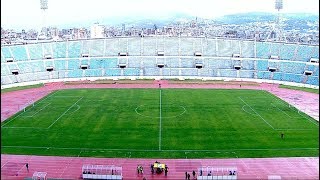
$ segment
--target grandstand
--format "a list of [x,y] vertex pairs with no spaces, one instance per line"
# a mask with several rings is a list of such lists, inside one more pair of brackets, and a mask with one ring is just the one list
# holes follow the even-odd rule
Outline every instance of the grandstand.
[[16,86],[27,83],[29,84],[41,82],[63,81],[66,77],[70,80],[89,79],[130,79],[134,77],[138,79],[164,79],[177,78],[218,80],[240,80],[275,83],[315,88],[319,88],[319,46],[312,46],[271,42],[261,42],[245,40],[237,40],[197,37],[173,37],[157,36],[155,37],[125,37],[57,42],[53,42],[19,45],[9,45],[1,47],[1,87],[4,88]]

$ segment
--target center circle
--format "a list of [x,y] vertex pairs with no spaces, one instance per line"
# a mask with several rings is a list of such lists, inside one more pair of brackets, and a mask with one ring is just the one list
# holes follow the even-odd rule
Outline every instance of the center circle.
[[[162,118],[174,118],[183,115],[186,111],[185,107],[179,105],[169,104],[162,104],[160,108],[160,105],[141,105],[136,108],[135,111],[138,115],[151,118],[160,118],[160,115],[161,117]],[[160,110],[161,108],[161,116],[160,114]]]

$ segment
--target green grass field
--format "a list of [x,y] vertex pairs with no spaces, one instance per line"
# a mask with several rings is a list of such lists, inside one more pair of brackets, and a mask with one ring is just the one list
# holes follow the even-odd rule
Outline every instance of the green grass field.
[[[319,156],[319,123],[305,114],[300,112],[266,91],[252,90],[193,89],[72,89],[56,91],[27,108],[1,124],[1,147],[2,153],[43,155],[108,157],[153,158],[219,158],[250,157],[284,157]],[[279,138],[282,131],[285,135],[284,139]]]

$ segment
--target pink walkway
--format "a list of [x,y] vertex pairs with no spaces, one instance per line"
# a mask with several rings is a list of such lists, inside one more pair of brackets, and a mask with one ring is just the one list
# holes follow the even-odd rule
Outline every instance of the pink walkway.
[[[47,156],[2,155],[1,156],[1,179],[24,179],[24,177],[31,177],[34,171],[44,171],[48,173],[47,177],[53,178],[74,179],[81,179],[81,170],[82,164],[106,164],[122,166],[124,179],[143,179],[143,176],[148,179],[184,179],[186,171],[191,172],[201,166],[236,166],[238,169],[238,179],[267,179],[269,175],[278,175],[285,179],[319,179],[319,157],[283,158],[256,158],[234,159],[126,159],[104,158],[59,157]],[[22,108],[33,102],[38,100],[54,90],[60,89],[79,88],[159,88],[158,83],[148,84],[91,84],[65,85],[62,83],[52,83],[40,88],[17,91],[1,94],[1,122],[14,114]],[[289,103],[297,107],[319,121],[319,95],[300,91],[278,88],[278,85],[272,84],[262,84],[255,86],[249,85],[227,84],[172,84],[165,82],[161,82],[161,88],[220,88],[229,89],[233,88],[266,90],[274,94]],[[160,175],[151,175],[149,165],[156,160],[168,164],[169,170],[168,176]],[[144,165],[145,175],[137,175],[135,167],[139,164]],[[29,162],[29,171],[28,173],[24,164]]]

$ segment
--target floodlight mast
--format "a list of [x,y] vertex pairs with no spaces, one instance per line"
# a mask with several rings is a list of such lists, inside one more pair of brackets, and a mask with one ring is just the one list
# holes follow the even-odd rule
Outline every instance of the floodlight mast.
[[267,36],[267,40],[269,40],[269,38],[274,32],[275,34],[275,36],[279,36],[277,38],[275,37],[271,37],[271,41],[272,39],[274,40],[281,41],[283,39],[286,43],[286,38],[285,34],[282,29],[281,25],[282,25],[281,23],[280,10],[284,9],[283,8],[283,0],[275,0],[275,9],[276,9],[278,13],[277,15],[277,19],[273,26],[271,31],[268,37]]
[[40,30],[38,34],[38,38],[36,39],[39,39],[39,37],[41,34],[43,29],[46,30],[42,33],[44,33],[44,37],[47,38],[46,22],[46,11],[48,8],[48,0],[40,0],[40,8],[42,11],[42,24],[41,26],[43,27],[40,27]]

